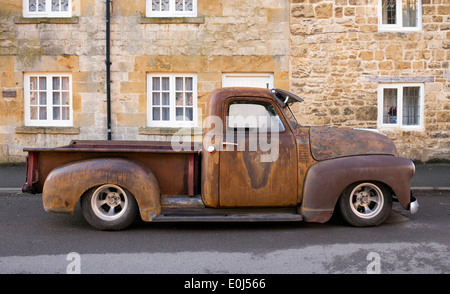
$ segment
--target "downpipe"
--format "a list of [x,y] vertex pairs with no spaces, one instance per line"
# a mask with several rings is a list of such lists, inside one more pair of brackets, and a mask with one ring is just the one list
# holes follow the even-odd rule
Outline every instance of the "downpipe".
[[110,44],[110,31],[111,9],[111,4],[110,0],[106,0],[106,62],[105,60],[106,66],[106,84],[107,106],[107,139],[112,140],[111,117],[111,67]]

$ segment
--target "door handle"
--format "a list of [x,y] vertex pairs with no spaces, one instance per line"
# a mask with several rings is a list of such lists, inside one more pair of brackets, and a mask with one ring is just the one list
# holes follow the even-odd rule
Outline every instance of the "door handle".
[[222,142],[223,145],[231,145],[238,146],[238,144],[237,143],[227,142]]

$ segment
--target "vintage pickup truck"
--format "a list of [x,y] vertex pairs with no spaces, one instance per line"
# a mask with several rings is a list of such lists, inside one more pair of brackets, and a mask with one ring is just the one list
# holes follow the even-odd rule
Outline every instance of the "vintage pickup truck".
[[[382,134],[364,130],[303,126],[298,124],[289,106],[304,100],[294,94],[281,89],[223,88],[209,94],[201,144],[189,143],[190,136],[182,136],[170,142],[112,141],[72,141],[69,145],[55,148],[27,148],[27,179],[22,188],[23,192],[42,193],[44,209],[48,212],[72,214],[79,200],[84,218],[95,228],[101,230],[118,230],[127,228],[139,215],[143,221],[160,222],[198,221],[207,222],[238,221],[288,221],[327,222],[337,209],[348,223],[355,226],[372,226],[381,224],[389,215],[393,201],[398,201],[403,208],[415,213],[419,207],[410,190],[410,182],[416,168],[409,159],[399,157],[394,143]],[[180,145],[180,138],[185,138],[188,144]]]

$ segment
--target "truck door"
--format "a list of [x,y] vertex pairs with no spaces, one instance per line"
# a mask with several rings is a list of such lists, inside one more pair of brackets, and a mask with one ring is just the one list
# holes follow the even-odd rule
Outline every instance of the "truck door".
[[224,132],[220,154],[220,168],[219,199],[221,207],[245,207],[292,206],[297,204],[297,156],[295,139],[284,117],[274,101],[266,98],[254,98],[250,101],[243,98],[234,98],[226,101],[224,111]]

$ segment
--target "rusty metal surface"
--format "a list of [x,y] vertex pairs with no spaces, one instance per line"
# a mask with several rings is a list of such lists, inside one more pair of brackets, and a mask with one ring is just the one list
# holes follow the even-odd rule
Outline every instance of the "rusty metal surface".
[[386,136],[374,132],[361,130],[346,129],[323,127],[311,127],[310,133],[311,151],[314,158],[319,161],[333,158],[357,155],[381,154],[398,156],[394,143]]
[[317,222],[327,222],[332,215],[336,202],[345,188],[354,183],[362,181],[374,181],[383,183],[390,187],[394,192],[403,208],[408,209],[410,201],[410,182],[412,178],[414,167],[412,162],[408,159],[400,157],[381,155],[372,155],[370,156],[357,156],[333,159],[319,162],[311,167],[308,172],[305,180],[303,200],[301,207],[301,213],[304,217],[306,221]]
[[61,165],[50,172],[45,182],[43,190],[43,202],[45,210],[49,212],[68,213],[72,213],[79,198],[89,189],[102,184],[114,184],[125,188],[131,192],[135,198],[139,206],[141,217],[144,221],[148,221],[160,213],[161,209],[160,204],[160,190],[156,178],[151,170],[143,164],[122,159],[92,159]]

